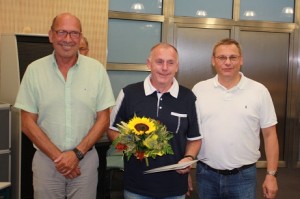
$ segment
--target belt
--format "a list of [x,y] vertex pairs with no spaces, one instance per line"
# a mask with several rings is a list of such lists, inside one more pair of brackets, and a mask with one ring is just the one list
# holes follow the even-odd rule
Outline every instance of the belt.
[[205,169],[210,170],[222,175],[234,175],[240,172],[241,171],[251,167],[255,165],[255,163],[247,165],[245,165],[239,168],[237,168],[230,170],[221,170],[215,169],[200,161],[198,161],[198,164],[201,164]]

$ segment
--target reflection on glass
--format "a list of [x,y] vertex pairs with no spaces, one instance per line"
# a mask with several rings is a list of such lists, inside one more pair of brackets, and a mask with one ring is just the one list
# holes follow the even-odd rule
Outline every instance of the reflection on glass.
[[128,12],[139,13],[152,14],[156,14],[161,15],[162,13],[162,7],[163,1],[161,0],[109,0],[109,10],[112,11]]
[[244,13],[245,18],[246,17],[255,17],[256,15],[257,14],[253,11],[250,10],[246,11]]
[[143,27],[148,28],[153,28],[153,25],[151,24],[147,24]]
[[131,9],[134,13],[135,12],[139,13],[144,11],[144,5],[141,3],[135,3],[131,5]]
[[141,21],[129,20],[109,19],[108,41],[108,55],[107,59],[109,63],[125,63],[140,64],[144,64],[149,52],[149,49],[155,44],[161,41],[161,22],[153,22]]
[[201,17],[206,17],[207,16],[207,12],[204,10],[197,10],[196,12],[196,16]]
[[174,0],[175,6],[174,16],[199,17],[211,18],[215,18],[232,19],[233,14],[233,0],[181,0]]
[[282,15],[286,17],[293,17],[294,12],[293,8],[289,7],[284,7],[282,10]]
[[160,9],[162,9],[162,0],[157,0],[157,7]]
[[258,20],[263,21],[284,22],[293,22],[294,18],[294,0],[275,0],[277,1],[271,0],[240,0],[240,18],[243,20]]

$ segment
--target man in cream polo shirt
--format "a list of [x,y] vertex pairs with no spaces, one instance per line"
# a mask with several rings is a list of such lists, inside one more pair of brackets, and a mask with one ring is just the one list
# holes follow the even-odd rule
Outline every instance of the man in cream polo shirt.
[[79,44],[82,34],[81,21],[75,16],[69,13],[62,13],[54,18],[49,34],[49,39],[54,48],[54,53],[35,61],[29,65],[23,77],[19,92],[14,106],[21,109],[22,130],[33,143],[37,150],[34,156],[32,165],[33,175],[34,199],[66,198],[79,199],[85,198],[90,199],[96,199],[98,158],[97,152],[93,147],[107,129],[109,124],[109,108],[115,104],[109,79],[105,69],[101,63],[94,59],[78,54]]

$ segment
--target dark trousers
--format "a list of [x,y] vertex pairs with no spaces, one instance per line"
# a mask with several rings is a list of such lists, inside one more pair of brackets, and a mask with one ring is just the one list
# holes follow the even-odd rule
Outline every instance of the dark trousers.
[[95,147],[98,153],[99,158],[98,177],[97,195],[97,199],[109,199],[110,197],[110,193],[108,179],[109,176],[106,175],[107,164],[106,159],[107,151],[109,148],[111,143],[109,142],[100,142],[96,144]]

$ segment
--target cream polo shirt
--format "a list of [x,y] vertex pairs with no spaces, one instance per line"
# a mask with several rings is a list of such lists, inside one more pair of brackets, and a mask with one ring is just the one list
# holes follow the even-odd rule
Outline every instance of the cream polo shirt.
[[196,105],[200,127],[200,131],[203,136],[201,148],[198,157],[200,160],[204,158],[203,162],[216,169],[229,169],[238,168],[244,165],[255,163],[259,159],[260,155],[259,146],[260,148],[260,129],[272,126],[277,124],[277,120],[272,100],[267,88],[261,84],[246,77],[241,73],[242,77],[238,85],[233,88],[228,90],[218,83],[218,76],[208,80],[200,82],[194,86],[192,90],[197,97]]
[[15,105],[15,107],[32,113],[38,114],[38,125],[47,135],[50,139],[59,149],[63,151],[72,149],[78,145],[80,141],[84,138],[96,120],[97,112],[113,106],[115,103],[111,85],[106,71],[102,64],[96,60],[79,54],[77,63],[69,69],[67,79],[65,80],[58,68],[53,54],[33,62],[29,65],[23,77]]

